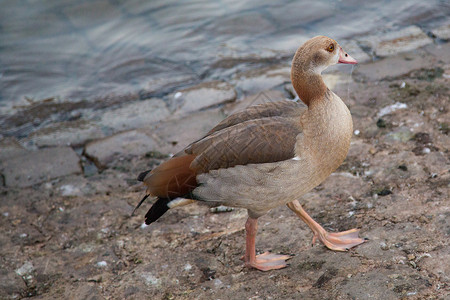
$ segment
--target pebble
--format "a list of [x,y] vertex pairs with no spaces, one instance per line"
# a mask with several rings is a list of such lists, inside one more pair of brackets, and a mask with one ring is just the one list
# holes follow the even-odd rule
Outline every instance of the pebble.
[[389,246],[384,242],[381,242],[380,244],[380,248],[385,251],[388,250],[389,250]]
[[97,266],[100,267],[106,267],[107,266],[107,262],[105,261],[99,261],[98,263],[97,261]]
[[184,268],[185,271],[190,271],[192,269],[192,265],[191,265],[188,263],[187,263]]

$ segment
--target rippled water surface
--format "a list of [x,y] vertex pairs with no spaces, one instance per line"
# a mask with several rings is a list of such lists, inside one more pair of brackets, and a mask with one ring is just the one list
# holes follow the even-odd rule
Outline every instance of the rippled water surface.
[[363,2],[354,0],[344,1],[226,1],[199,0],[194,1],[160,0],[156,1],[138,0],[133,1],[111,0],[80,1],[74,0],[46,1],[26,0],[7,0],[1,2],[0,17],[0,111],[6,111],[14,105],[27,104],[26,98],[37,100],[53,97],[75,101],[82,99],[91,99],[112,94],[142,93],[150,95],[161,93],[174,86],[184,85],[211,78],[225,78],[229,75],[223,65],[250,62],[255,59],[289,57],[301,42],[314,35],[323,34],[336,38],[350,40],[369,34],[381,34],[386,30],[413,24],[425,28],[448,17],[449,7],[448,2],[435,0],[389,1],[376,0]]

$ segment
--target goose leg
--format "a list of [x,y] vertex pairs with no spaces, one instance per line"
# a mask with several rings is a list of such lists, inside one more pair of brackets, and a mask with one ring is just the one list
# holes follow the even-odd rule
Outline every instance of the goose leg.
[[255,268],[262,271],[266,271],[283,268],[287,266],[286,260],[292,257],[288,255],[279,255],[273,254],[266,252],[256,256],[255,241],[257,230],[257,219],[249,217],[247,221],[245,226],[246,232],[246,250],[244,258],[245,266]]
[[314,245],[315,241],[318,239],[328,248],[332,250],[339,251],[346,251],[353,247],[354,247],[365,242],[366,240],[358,237],[359,229],[352,229],[342,232],[334,233],[330,233],[326,231],[323,227],[311,218],[302,207],[296,199],[295,201],[288,203],[287,206],[299,216],[310,228],[313,231],[314,235],[312,243]]

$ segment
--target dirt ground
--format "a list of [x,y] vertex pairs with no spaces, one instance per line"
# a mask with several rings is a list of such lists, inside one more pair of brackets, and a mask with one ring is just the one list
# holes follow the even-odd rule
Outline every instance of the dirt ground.
[[[132,156],[112,162],[103,171],[65,176],[24,188],[3,186],[0,191],[0,299],[15,299],[30,297],[37,299],[338,299],[449,299],[450,254],[449,167],[449,107],[450,49],[447,43],[440,46],[433,45],[408,53],[360,65],[352,74],[352,80],[337,84],[333,89],[348,105],[353,116],[355,133],[349,154],[343,165],[322,184],[300,199],[306,210],[329,231],[340,231],[357,227],[369,241],[348,252],[332,252],[319,243],[311,247],[312,234],[305,224],[286,207],[279,207],[260,219],[256,250],[290,254],[289,267],[278,271],[262,272],[245,268],[240,258],[244,252],[244,226],[247,211],[239,209],[230,212],[212,213],[207,206],[193,205],[171,210],[157,222],[148,227],[142,226],[144,215],[152,201],[148,201],[131,217],[131,212],[144,193],[135,179],[138,173],[161,163],[166,156],[155,152]],[[75,188],[75,192],[63,193],[69,187]]]

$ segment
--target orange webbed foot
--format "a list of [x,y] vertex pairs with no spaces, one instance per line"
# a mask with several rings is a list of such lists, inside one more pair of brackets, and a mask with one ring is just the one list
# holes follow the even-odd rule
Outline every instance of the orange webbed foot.
[[257,258],[253,261],[246,262],[246,266],[249,267],[264,271],[274,270],[284,268],[288,266],[286,262],[287,259],[293,258],[289,255],[285,255],[271,254],[270,252],[266,252],[255,257]]
[[324,230],[316,232],[313,238],[312,244],[314,245],[315,241],[318,239],[328,248],[335,251],[347,251],[352,248],[365,242],[367,239],[360,238],[358,235],[360,229],[351,229],[343,232],[331,233]]

